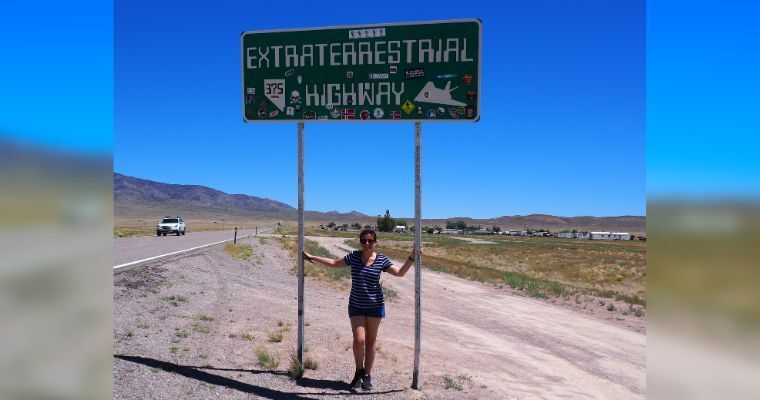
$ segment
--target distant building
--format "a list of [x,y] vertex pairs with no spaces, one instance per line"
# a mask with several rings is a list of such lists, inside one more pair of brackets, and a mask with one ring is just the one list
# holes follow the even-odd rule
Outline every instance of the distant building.
[[588,238],[592,240],[631,240],[631,235],[626,232],[590,232]]
[[589,239],[590,237],[589,232],[557,232],[559,233],[554,233],[554,236],[558,238],[580,239]]
[[577,239],[589,239],[590,237],[589,232],[576,232],[573,236]]
[[463,232],[462,230],[458,229],[452,229],[444,228],[442,232],[444,234],[462,234]]
[[612,240],[629,240],[631,239],[631,235],[629,233],[621,232],[612,232],[611,235]]

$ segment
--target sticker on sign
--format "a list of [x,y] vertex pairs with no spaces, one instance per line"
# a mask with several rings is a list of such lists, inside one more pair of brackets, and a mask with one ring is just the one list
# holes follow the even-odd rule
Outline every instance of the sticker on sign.
[[264,84],[265,96],[282,111],[285,106],[285,79],[265,79]]

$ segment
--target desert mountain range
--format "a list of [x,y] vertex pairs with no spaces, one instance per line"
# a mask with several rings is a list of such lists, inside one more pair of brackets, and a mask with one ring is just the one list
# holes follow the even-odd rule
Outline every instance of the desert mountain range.
[[[230,194],[205,186],[162,183],[114,173],[114,217],[119,218],[159,218],[165,215],[181,215],[188,219],[217,219],[252,218],[279,219],[292,221],[297,219],[297,209],[287,204],[266,198],[241,194]],[[566,229],[616,231],[635,233],[645,233],[646,217],[640,216],[595,217],[591,216],[565,217],[540,214],[532,214],[523,216],[504,216],[486,219],[475,219],[467,217],[452,217],[447,220],[462,220],[468,225],[498,226],[502,229],[549,229],[553,231]],[[371,216],[355,211],[345,212],[331,211],[327,212],[305,211],[305,220],[313,222],[329,222],[374,224],[376,216]],[[423,225],[434,225],[445,226],[447,219],[423,219]],[[403,218],[410,224],[414,218]]]

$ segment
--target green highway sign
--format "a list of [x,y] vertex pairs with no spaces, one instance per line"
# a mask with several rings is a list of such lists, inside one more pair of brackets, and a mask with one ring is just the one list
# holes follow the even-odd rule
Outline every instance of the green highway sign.
[[241,37],[243,118],[247,122],[317,121],[447,121],[476,122],[480,117],[482,24],[478,19],[457,20],[332,27],[305,29],[244,32]]

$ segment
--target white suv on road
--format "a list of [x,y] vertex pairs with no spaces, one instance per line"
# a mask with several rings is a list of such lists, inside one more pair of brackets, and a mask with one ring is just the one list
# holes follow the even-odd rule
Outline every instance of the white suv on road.
[[156,232],[157,236],[165,236],[169,233],[175,233],[177,236],[185,234],[185,223],[182,217],[165,217],[162,221],[157,224],[156,228]]

